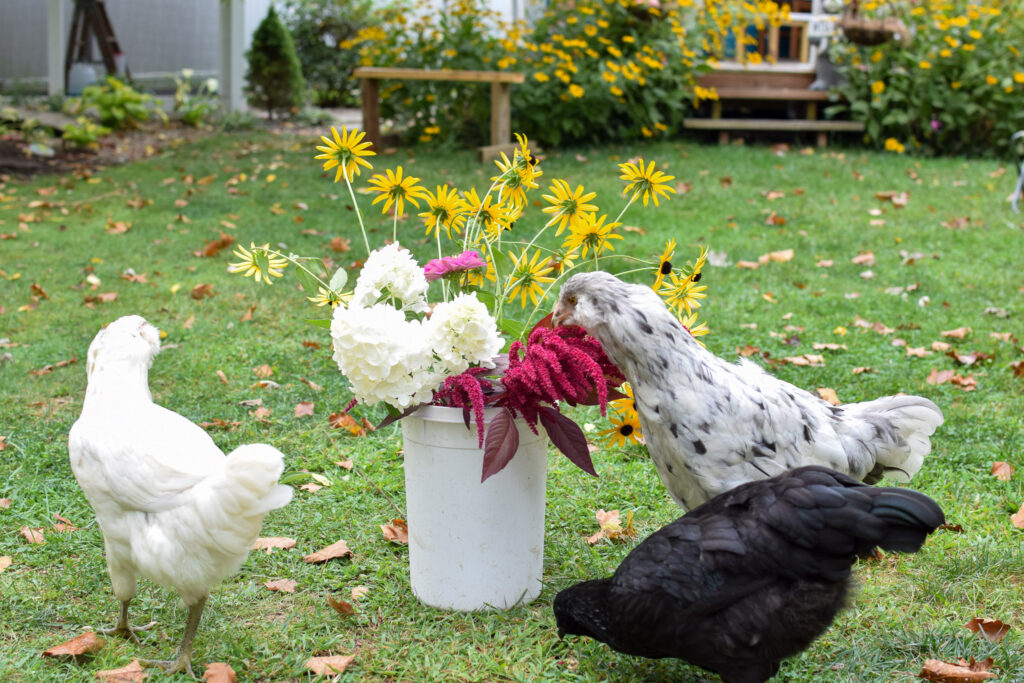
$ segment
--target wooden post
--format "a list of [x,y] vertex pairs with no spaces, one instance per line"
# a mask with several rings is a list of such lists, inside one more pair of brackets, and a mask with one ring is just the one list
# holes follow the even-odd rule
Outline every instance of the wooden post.
[[366,135],[366,140],[370,141],[375,147],[379,147],[381,143],[380,126],[380,110],[379,79],[363,77],[361,86],[362,100],[363,129]]
[[510,84],[501,82],[491,82],[491,146],[510,143],[512,135],[510,119]]
[[806,116],[807,120],[817,120],[817,102],[812,101],[808,101],[806,105]]
[[243,0],[221,0],[219,19],[220,52],[219,57],[219,91],[221,103],[228,113],[245,111],[247,106],[243,91],[244,74],[246,61],[244,55],[245,43],[244,8]]
[[64,94],[66,85],[64,45],[63,38],[63,26],[65,13],[63,0],[47,0],[47,87],[49,95]]

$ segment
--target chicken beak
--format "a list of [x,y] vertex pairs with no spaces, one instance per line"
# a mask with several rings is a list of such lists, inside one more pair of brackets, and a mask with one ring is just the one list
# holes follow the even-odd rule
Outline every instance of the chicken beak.
[[560,300],[553,310],[551,319],[552,327],[559,327],[565,319],[569,317],[570,313]]

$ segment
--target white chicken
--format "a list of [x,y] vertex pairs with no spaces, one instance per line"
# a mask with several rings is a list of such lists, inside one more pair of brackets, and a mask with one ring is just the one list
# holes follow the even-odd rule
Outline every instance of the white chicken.
[[600,341],[606,353],[629,381],[650,455],[672,497],[685,509],[691,509],[741,484],[771,477],[804,465],[822,465],[871,484],[885,477],[905,482],[919,470],[931,448],[930,436],[943,421],[941,410],[930,400],[916,396],[892,396],[834,407],[817,396],[770,375],[755,364],[742,359],[739,364],[728,363],[705,349],[678,321],[651,287],[626,283],[607,273],[598,271],[573,275],[564,285],[553,313],[554,324],[577,324]]
[[185,631],[175,659],[167,661],[148,660],[142,663],[172,672],[191,671],[192,644],[211,587],[236,571],[245,559],[267,512],[286,505],[292,497],[292,488],[276,483],[283,469],[283,454],[266,444],[240,446],[226,457],[204,430],[182,416],[153,403],[148,384],[148,371],[160,347],[159,331],[139,315],[121,317],[96,335],[87,352],[88,384],[82,412],[69,434],[69,455],[74,475],[94,510],[104,538],[108,571],[121,608],[115,627],[101,631],[137,639],[135,633],[151,626],[131,627],[127,609],[137,590],[137,574],[176,591],[189,609]]

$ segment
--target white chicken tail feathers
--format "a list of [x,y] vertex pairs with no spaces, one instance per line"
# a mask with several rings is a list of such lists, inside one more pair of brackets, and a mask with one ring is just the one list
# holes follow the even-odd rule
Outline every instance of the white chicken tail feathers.
[[868,420],[881,418],[890,424],[904,442],[878,448],[876,463],[882,468],[882,475],[895,481],[906,483],[920,470],[925,456],[931,451],[931,436],[944,420],[941,410],[935,403],[924,397],[903,395],[885,397],[869,401],[843,406],[845,413]]
[[249,444],[237,448],[226,456],[223,470],[206,481],[203,492],[197,491],[197,505],[206,530],[228,551],[244,553],[258,534],[264,517],[270,510],[282,507],[291,500],[293,493],[291,487],[277,484],[284,467],[283,454],[271,446],[264,444]]

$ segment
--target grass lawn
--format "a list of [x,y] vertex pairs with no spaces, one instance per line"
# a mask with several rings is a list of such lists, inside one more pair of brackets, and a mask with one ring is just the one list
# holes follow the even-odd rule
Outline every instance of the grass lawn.
[[[287,471],[320,473],[334,484],[314,492],[298,490],[292,504],[268,515],[261,535],[296,538],[294,550],[251,554],[239,573],[212,592],[196,642],[195,663],[228,662],[243,681],[303,679],[311,655],[355,654],[345,680],[698,681],[708,676],[677,661],[652,662],[620,655],[593,641],[558,639],[549,605],[556,591],[572,583],[610,573],[632,545],[587,545],[597,508],[632,510],[642,537],[679,515],[641,447],[603,448],[593,455],[600,477],[591,479],[552,451],[549,460],[544,592],[532,605],[497,614],[453,614],[420,606],[408,588],[407,549],[384,540],[379,526],[405,514],[400,433],[395,426],[361,439],[331,428],[327,418],[351,398],[330,356],[327,331],[304,322],[318,312],[304,303],[292,277],[269,288],[226,272],[230,248],[210,258],[195,255],[224,231],[242,244],[269,242],[297,252],[351,262],[365,256],[343,185],[333,185],[312,159],[313,138],[223,136],[165,151],[141,162],[86,175],[0,184],[0,234],[0,281],[0,389],[0,497],[11,501],[0,513],[0,553],[13,561],[0,575],[0,680],[93,680],[96,672],[171,654],[182,634],[186,611],[174,595],[143,580],[133,610],[137,620],[161,622],[139,645],[112,637],[98,654],[76,662],[42,658],[41,652],[92,627],[112,624],[117,608],[105,569],[101,533],[68,465],[66,438],[85,394],[85,349],[103,323],[137,312],[167,333],[149,378],[155,400],[197,422],[225,421],[210,433],[225,450],[250,441],[270,442],[287,454]],[[927,160],[838,149],[776,154],[768,147],[713,147],[667,141],[638,147],[565,150],[543,159],[542,191],[558,176],[597,192],[602,211],[614,216],[621,205],[616,164],[638,154],[656,160],[689,189],[657,208],[631,207],[617,252],[655,259],[670,236],[680,243],[684,260],[705,243],[731,265],[705,269],[707,347],[732,360],[748,344],[760,363],[803,354],[823,354],[824,366],[772,365],[772,372],[807,389],[830,386],[845,403],[901,392],[925,395],[940,404],[947,417],[913,486],[936,499],[962,532],[939,531],[919,554],[859,563],[860,588],[851,606],[809,650],[784,664],[778,681],[909,680],[927,659],[993,658],[1001,680],[1024,680],[1024,533],[1009,520],[1024,501],[1024,381],[1010,365],[1024,360],[1024,276],[1021,244],[1024,219],[1008,208],[1014,172],[994,161]],[[430,188],[443,182],[484,192],[494,167],[479,166],[472,155],[400,151],[373,159],[377,172],[401,164]],[[1003,642],[991,645],[962,626],[978,616],[999,619],[1014,626]],[[401,242],[427,258],[433,250],[417,220],[400,222]],[[316,565],[301,558],[345,538],[355,557]],[[368,588],[349,617],[327,605],[328,595],[350,599],[352,588]],[[931,345],[940,341],[984,359],[967,368]],[[794,258],[749,269],[735,264],[789,248]],[[932,368],[975,379],[964,386],[926,382]],[[278,389],[254,389],[254,367],[270,365]],[[295,593],[270,592],[263,583],[281,577],[297,580]],[[994,461],[1008,461],[1019,471],[1007,482],[991,475]],[[392,225],[373,217],[370,241],[382,245]],[[45,545],[29,545],[19,529],[45,527]],[[874,196],[886,191],[910,193],[904,209]],[[260,421],[243,401],[260,398],[270,415]],[[80,528],[64,534],[52,531],[58,513]],[[334,236],[351,239],[350,253],[331,251]],[[295,417],[294,405],[314,401],[313,417]],[[195,286],[212,284],[212,297],[192,298]],[[813,343],[843,344],[844,350],[816,350]],[[334,464],[341,458],[355,461],[351,473]],[[595,411],[575,416],[603,426]],[[941,333],[970,327],[962,340]],[[373,422],[383,413],[357,408]]]

